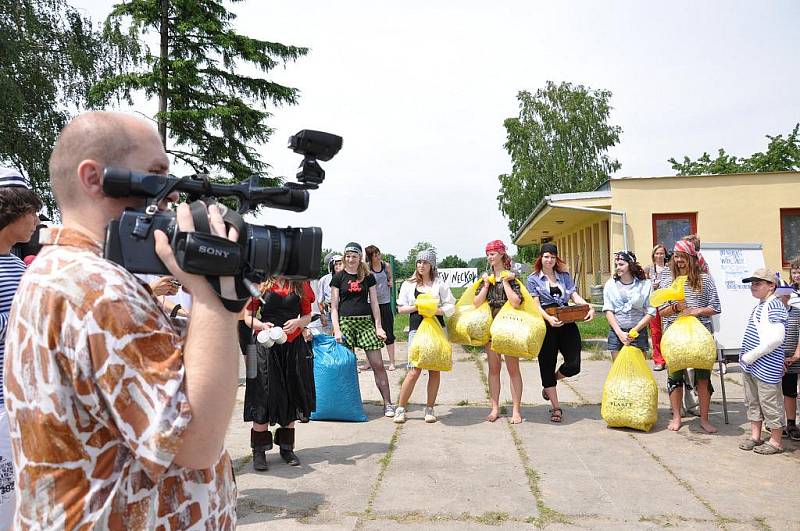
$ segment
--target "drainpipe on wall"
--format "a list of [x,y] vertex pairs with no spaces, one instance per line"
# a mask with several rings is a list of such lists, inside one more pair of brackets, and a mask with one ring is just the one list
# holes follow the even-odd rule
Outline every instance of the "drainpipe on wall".
[[557,208],[590,212],[614,215],[618,215],[622,217],[623,239],[624,248],[628,251],[627,224],[626,212],[599,208],[575,206],[561,205],[552,202],[548,200],[547,205],[552,208]]

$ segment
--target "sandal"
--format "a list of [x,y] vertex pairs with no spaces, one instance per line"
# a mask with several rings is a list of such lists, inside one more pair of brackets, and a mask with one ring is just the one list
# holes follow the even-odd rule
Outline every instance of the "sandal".
[[546,401],[550,401],[550,399],[546,392],[546,391],[543,387],[542,392],[542,398]]
[[551,415],[550,418],[550,422],[555,423],[561,423],[562,421],[562,416],[563,412],[562,408],[558,407],[557,407],[550,410]]
[[759,440],[758,441],[751,439],[753,438],[749,438],[739,443],[739,449],[746,451],[750,451],[754,449],[754,448],[763,444],[763,441]]
[[779,454],[784,452],[784,450],[775,446],[768,442],[761,445],[754,448],[752,452],[762,455],[772,455]]

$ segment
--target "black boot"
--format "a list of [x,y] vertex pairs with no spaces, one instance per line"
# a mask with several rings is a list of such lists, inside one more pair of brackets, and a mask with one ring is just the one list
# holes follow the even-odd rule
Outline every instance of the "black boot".
[[300,462],[295,453],[293,452],[295,440],[295,428],[285,428],[281,427],[276,430],[275,435],[275,442],[280,446],[280,454],[287,464],[291,466],[299,466]]
[[273,448],[272,432],[268,431],[260,432],[251,429],[251,446],[253,453],[253,466],[256,471],[264,471],[268,470],[268,465],[265,452]]

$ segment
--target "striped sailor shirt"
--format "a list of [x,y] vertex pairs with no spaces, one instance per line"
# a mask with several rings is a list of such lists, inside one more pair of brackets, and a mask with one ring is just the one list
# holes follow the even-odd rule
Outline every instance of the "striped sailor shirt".
[[781,382],[784,370],[784,345],[782,344],[771,352],[761,357],[751,365],[741,362],[741,355],[759,346],[759,336],[755,319],[757,315],[760,320],[767,318],[773,323],[780,323],[786,326],[788,318],[786,307],[779,299],[772,297],[755,306],[747,323],[740,354],[740,365],[743,371],[768,384],[776,384]]
[[[794,354],[797,348],[800,334],[800,310],[796,307],[790,306],[787,310],[788,316],[785,339],[783,345],[785,357],[788,358]],[[787,368],[786,372],[790,374],[800,374],[800,361],[794,363]]]
[[5,356],[5,343],[7,327],[12,301],[19,285],[21,278],[25,271],[25,263],[19,258],[12,254],[0,255],[0,408],[4,399],[3,386],[3,368]]
[[[711,307],[717,314],[721,312],[721,303],[715,285],[711,276],[706,273],[701,273],[701,280],[702,284],[699,292],[692,289],[688,282],[685,284],[685,304],[688,309]],[[669,268],[665,268],[662,273],[660,285],[667,288],[673,281],[673,277]],[[707,316],[697,316],[697,319],[713,334],[714,331],[711,317]],[[662,318],[663,322],[662,327],[664,331],[677,319],[678,315],[671,315]]]

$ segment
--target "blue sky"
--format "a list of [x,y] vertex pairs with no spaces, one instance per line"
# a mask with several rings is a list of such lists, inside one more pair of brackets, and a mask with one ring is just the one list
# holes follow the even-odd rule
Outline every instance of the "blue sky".
[[[497,209],[498,175],[510,171],[510,158],[502,147],[505,139],[503,119],[516,115],[518,90],[534,91],[548,80],[578,83],[613,92],[611,122],[624,128],[620,143],[611,153],[623,164],[617,176],[673,174],[667,159],[722,148],[741,157],[766,148],[765,134],[787,133],[800,119],[800,75],[796,57],[799,49],[800,3],[790,1],[552,2],[405,1],[399,2],[336,1],[272,2],[251,0],[233,5],[238,31],[254,37],[312,48],[308,56],[275,71],[271,78],[302,90],[298,106],[272,109],[275,134],[263,152],[277,175],[293,175],[300,158],[284,147],[288,136],[303,128],[326,130],[344,136],[342,153],[326,164],[327,180],[312,196],[310,209],[304,214],[268,211],[261,222],[278,225],[321,225],[325,232],[324,247],[339,248],[352,239],[403,256],[420,239],[435,243],[441,256],[454,253],[466,258],[481,255],[485,242],[498,238],[510,242],[506,221]],[[99,21],[110,9],[111,2],[73,1]],[[138,110],[152,114],[156,105],[143,103]]]

